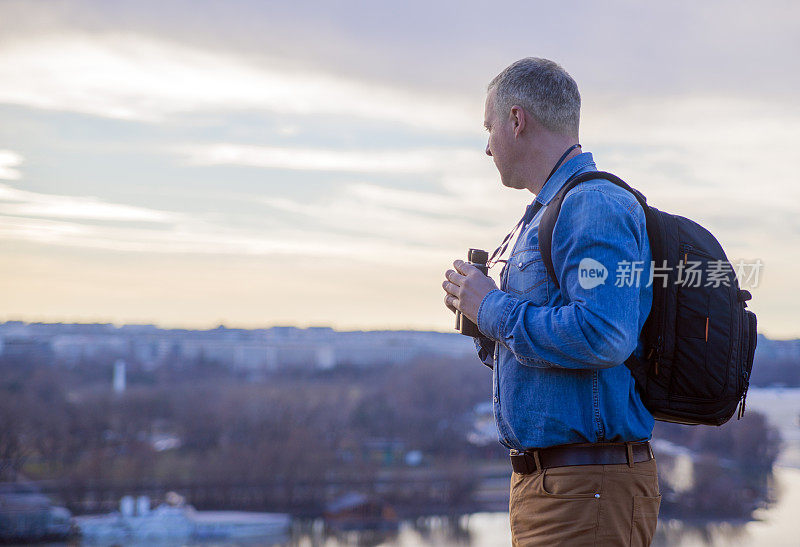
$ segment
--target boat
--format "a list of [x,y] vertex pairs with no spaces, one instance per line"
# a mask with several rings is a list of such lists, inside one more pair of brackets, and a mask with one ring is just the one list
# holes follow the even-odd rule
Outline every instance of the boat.
[[67,539],[71,532],[71,514],[66,508],[53,505],[47,496],[43,495],[36,486],[23,482],[0,483],[0,543],[29,543],[47,541],[57,541]]
[[225,511],[198,511],[175,493],[168,493],[166,502],[151,510],[149,500],[146,496],[140,496],[135,503],[131,496],[124,496],[120,503],[120,511],[102,515],[78,516],[74,520],[82,540],[88,543],[128,542],[139,543],[258,539],[261,544],[280,543],[288,539],[291,525],[291,515],[280,513]]
[[326,526],[330,532],[369,532],[396,533],[399,528],[399,520],[394,508],[382,500],[356,492],[350,492],[329,503],[325,509],[323,516]]

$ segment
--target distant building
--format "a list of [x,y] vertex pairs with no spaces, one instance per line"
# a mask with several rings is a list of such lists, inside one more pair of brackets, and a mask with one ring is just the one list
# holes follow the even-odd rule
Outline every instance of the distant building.
[[115,393],[123,393],[126,388],[126,364],[124,360],[120,359],[115,362],[114,366],[113,379],[113,389]]
[[161,329],[152,325],[130,325],[119,327],[108,324],[56,324],[7,322],[0,324],[0,349],[4,356],[17,356],[30,360],[34,358],[70,365],[86,362],[105,363],[111,358],[125,358],[128,363],[134,363],[146,370],[195,362],[215,363],[256,376],[260,373],[282,369],[327,369],[343,365],[366,367],[402,364],[423,357],[474,358],[475,350],[471,339],[457,334],[419,331],[336,331],[328,327],[296,328],[292,327],[246,330],[220,327],[208,330]]
[[330,346],[322,346],[317,348],[316,363],[317,368],[325,370],[333,368],[337,365],[336,354],[334,348]]
[[24,359],[28,361],[51,364],[54,356],[51,340],[40,337],[33,337],[29,338],[21,337],[6,337],[0,347],[3,357],[14,359]]

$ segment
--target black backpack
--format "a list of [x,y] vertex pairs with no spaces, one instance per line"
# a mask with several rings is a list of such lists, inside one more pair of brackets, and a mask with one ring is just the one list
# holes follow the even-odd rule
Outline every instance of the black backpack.
[[[643,361],[632,354],[625,362],[632,374],[643,403],[657,420],[692,425],[721,425],[729,420],[739,404],[738,419],[743,415],[756,344],[756,315],[746,308],[751,293],[739,289],[735,273],[719,243],[710,232],[692,220],[663,212],[648,205],[645,196],[614,175],[606,172],[585,172],[569,180],[546,207],[538,228],[540,250],[550,277],[558,285],[551,254],[553,231],[564,198],[569,190],[586,181],[605,179],[634,194],[645,212],[647,232],[655,268],[659,269],[659,277],[653,279],[653,304],[643,329],[645,348]],[[714,282],[702,279],[699,287],[680,282],[679,275],[688,267],[703,272],[714,270]]]

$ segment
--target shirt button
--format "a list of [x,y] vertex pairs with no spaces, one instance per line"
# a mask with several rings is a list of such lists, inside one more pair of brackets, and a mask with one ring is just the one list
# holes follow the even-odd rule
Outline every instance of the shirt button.
[[494,399],[494,401],[495,403],[499,403],[499,397],[495,396]]
[[519,268],[522,268],[523,264],[523,262],[519,262],[518,265]]

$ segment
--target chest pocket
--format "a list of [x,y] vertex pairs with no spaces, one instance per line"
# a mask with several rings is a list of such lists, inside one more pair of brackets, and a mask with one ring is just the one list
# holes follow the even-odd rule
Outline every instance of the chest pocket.
[[508,258],[507,269],[506,292],[515,296],[531,301],[535,304],[542,305],[547,303],[549,296],[549,284],[547,271],[538,248],[529,248],[517,251]]

